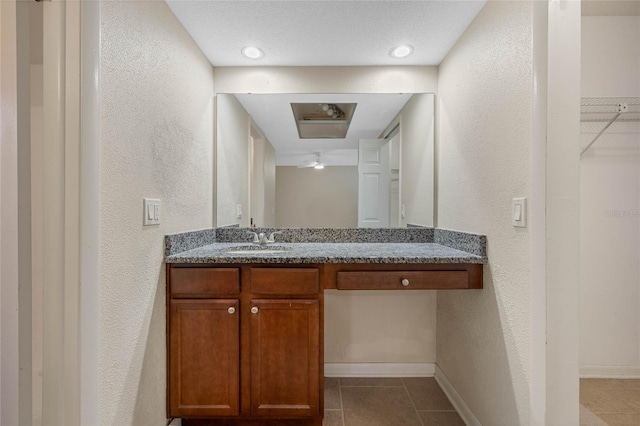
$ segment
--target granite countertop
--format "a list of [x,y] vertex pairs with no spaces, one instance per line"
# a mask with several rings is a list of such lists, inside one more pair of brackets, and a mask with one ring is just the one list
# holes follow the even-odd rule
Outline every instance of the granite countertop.
[[[275,243],[264,248],[268,250],[281,250],[276,253],[261,253],[256,247],[246,240],[246,228],[217,228],[213,230],[206,230],[172,235],[165,238],[165,263],[240,263],[284,264],[356,263],[389,264],[461,263],[483,264],[487,262],[486,251],[486,237],[473,234],[468,234],[430,228],[403,228],[398,230],[398,238],[393,238],[393,231],[385,232],[382,240],[380,231],[362,230],[354,230],[350,233],[343,230],[315,231],[314,235],[319,242],[297,242],[293,236],[300,236],[300,230],[289,230],[283,233],[281,243],[277,237]],[[227,251],[247,249],[256,253],[231,254]]]
[[[166,257],[166,263],[344,263],[484,263],[483,257],[475,255],[434,243],[290,243],[274,244],[274,249],[287,249],[281,252],[268,254],[262,253],[258,250],[253,250],[256,254],[231,254],[226,252],[231,249],[241,249],[250,244],[238,243],[215,243]],[[273,249],[267,245],[266,250]]]

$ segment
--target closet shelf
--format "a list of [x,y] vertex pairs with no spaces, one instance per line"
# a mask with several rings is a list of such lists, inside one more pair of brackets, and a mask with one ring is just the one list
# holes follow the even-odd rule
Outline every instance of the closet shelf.
[[581,122],[586,123],[606,123],[593,139],[582,151],[580,155],[582,156],[598,139],[613,123],[617,121],[621,123],[633,123],[640,122],[640,97],[586,97],[581,99]]

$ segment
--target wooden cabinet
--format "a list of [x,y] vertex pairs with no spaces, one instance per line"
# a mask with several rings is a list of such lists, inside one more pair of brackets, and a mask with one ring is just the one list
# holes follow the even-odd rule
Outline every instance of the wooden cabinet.
[[326,264],[324,271],[324,289],[353,290],[430,290],[483,289],[483,264],[457,264],[443,263],[441,264]]
[[168,417],[190,418],[184,424],[203,424],[203,419],[209,419],[206,424],[245,424],[268,425],[271,420],[288,419],[288,424],[321,425],[323,409],[322,318],[321,266],[273,267],[253,267],[249,265],[226,265],[219,267],[204,265],[168,265],[167,277],[168,383]]
[[286,417],[313,416],[319,414],[320,370],[320,339],[319,300],[263,300],[259,299],[251,301],[251,413],[256,416],[273,416]]
[[179,417],[204,416],[230,416],[239,414],[239,299],[212,300],[172,300],[170,304],[170,381],[171,385],[170,408],[172,416]]
[[182,417],[184,426],[224,425],[279,426],[283,425],[314,426],[321,425],[323,412],[323,290],[481,289],[483,265],[479,264],[394,264],[242,265],[168,264],[167,269],[167,417]]

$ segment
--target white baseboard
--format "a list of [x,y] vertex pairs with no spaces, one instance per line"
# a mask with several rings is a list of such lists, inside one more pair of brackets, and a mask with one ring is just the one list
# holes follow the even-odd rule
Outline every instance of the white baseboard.
[[640,366],[581,366],[579,370],[580,378],[605,378],[628,379],[640,379]]
[[433,377],[435,372],[435,363],[326,363],[324,367],[324,376],[327,377]]
[[451,402],[458,413],[467,426],[482,426],[480,422],[455,389],[441,369],[436,364],[435,369],[435,379]]

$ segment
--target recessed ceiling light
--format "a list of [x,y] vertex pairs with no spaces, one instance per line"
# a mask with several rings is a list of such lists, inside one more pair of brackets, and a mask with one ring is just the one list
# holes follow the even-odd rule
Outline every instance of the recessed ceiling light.
[[246,46],[248,47],[244,47],[241,51],[242,55],[250,59],[256,60],[260,59],[264,57],[264,52],[260,49],[256,47],[250,46]]
[[413,52],[413,47],[409,45],[401,45],[394,48],[390,50],[390,55],[395,58],[404,58],[412,54]]

